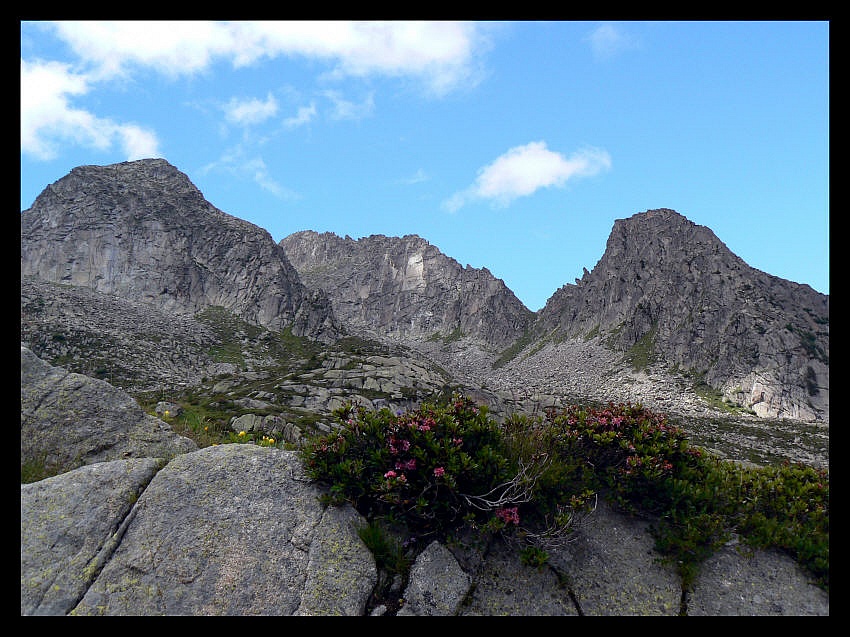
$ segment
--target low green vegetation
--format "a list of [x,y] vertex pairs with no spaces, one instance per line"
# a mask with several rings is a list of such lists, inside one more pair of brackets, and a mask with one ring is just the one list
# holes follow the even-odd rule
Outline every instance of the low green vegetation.
[[704,381],[703,376],[699,374],[695,380],[693,386],[694,393],[715,409],[731,414],[755,414],[755,412],[751,409],[737,405],[725,398],[720,390],[716,389]]
[[526,332],[510,346],[501,352],[492,365],[495,370],[507,364],[513,359],[534,340],[534,334],[530,332]]
[[585,342],[589,341],[599,336],[600,332],[600,328],[599,324],[595,324],[588,332],[584,337]]
[[657,324],[653,324],[652,328],[633,345],[625,354],[625,360],[632,366],[635,371],[642,371],[649,367],[655,360],[655,344],[657,332]]
[[[631,403],[589,408],[575,405],[537,417],[514,416],[499,425],[469,400],[457,394],[445,403],[426,404],[414,411],[393,414],[389,410],[369,411],[348,406],[336,412],[341,429],[313,439],[300,451],[311,477],[328,485],[328,503],[349,502],[371,522],[403,526],[412,539],[400,546],[415,554],[416,544],[433,537],[449,540],[471,530],[484,535],[499,534],[521,543],[524,562],[538,566],[546,563],[546,548],[570,536],[574,520],[586,513],[600,494],[625,510],[653,517],[652,528],[658,551],[677,568],[686,585],[690,585],[702,562],[736,533],[749,546],[784,550],[809,571],[820,586],[829,591],[829,472],[791,463],[760,468],[724,461],[689,444],[682,430],[662,415]],[[390,559],[403,562],[396,548]]]
[[21,465],[21,484],[26,484],[39,481],[46,478],[54,476],[69,470],[68,468],[60,465],[53,465],[48,462],[46,453],[24,460]]

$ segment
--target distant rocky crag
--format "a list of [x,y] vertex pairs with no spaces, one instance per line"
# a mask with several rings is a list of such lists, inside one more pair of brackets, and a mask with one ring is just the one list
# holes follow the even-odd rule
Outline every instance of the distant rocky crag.
[[[35,281],[66,285],[159,309],[174,316],[175,330],[191,333],[190,323],[203,313],[223,308],[249,324],[329,345],[352,333],[435,362],[456,384],[514,396],[511,400],[543,406],[577,400],[633,400],[661,410],[703,413],[727,408],[742,415],[828,424],[829,296],[755,270],[738,258],[709,230],[668,209],[652,210],[616,221],[604,255],[591,272],[556,291],[541,311],[532,314],[488,269],[465,268],[420,237],[368,237],[356,240],[308,231],[296,233],[275,244],[268,232],[214,208],[181,172],[163,160],[142,160],[107,166],[82,166],[48,187],[21,216],[22,339],[39,353],[74,358],[84,352],[66,341],[77,320],[59,307],[37,315],[38,305],[27,300]],[[198,363],[181,384],[224,371],[217,363],[226,362],[249,369],[275,358],[275,352],[260,353],[254,358],[223,362],[201,329],[189,357]],[[169,341],[159,320],[148,330],[139,325],[133,332],[144,342]],[[171,350],[167,367],[180,367],[181,352]],[[113,367],[123,365],[123,357],[112,357]],[[54,330],[53,319],[62,321],[63,328]],[[84,340],[97,340],[91,329]],[[111,331],[114,343],[122,328]]]
[[344,323],[359,331],[386,338],[419,341],[470,337],[487,347],[500,351],[510,346],[531,326],[534,316],[505,285],[485,268],[464,267],[419,236],[390,237],[374,235],[356,240],[326,232],[302,231],[285,237],[280,243],[302,280],[309,288],[326,290],[337,315]]
[[[579,280],[556,291],[542,310],[532,315],[501,282],[484,269],[463,268],[418,236],[350,238],[304,230],[280,241],[306,286],[326,291],[338,316],[351,330],[402,339],[453,367],[464,368],[476,382],[509,390],[490,369],[499,362],[498,349],[514,351],[512,357],[529,364],[514,363],[511,378],[517,388],[551,386],[575,387],[572,377],[587,362],[588,342],[617,355],[609,357],[599,350],[596,360],[606,359],[607,377],[632,369],[651,369],[667,386],[686,376],[691,384],[712,389],[724,402],[763,417],[828,422],[829,392],[829,297],[808,287],[760,272],[739,259],[706,227],[696,225],[675,211],[659,208],[616,221],[605,252],[596,266]],[[593,393],[593,386],[615,396],[618,384],[596,377],[579,394]],[[561,372],[536,353],[546,346],[554,346],[554,357],[564,362]],[[446,335],[453,333],[461,343],[452,348]]]

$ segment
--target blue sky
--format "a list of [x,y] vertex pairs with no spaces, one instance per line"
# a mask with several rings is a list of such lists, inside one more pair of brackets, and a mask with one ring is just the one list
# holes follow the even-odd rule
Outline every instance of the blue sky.
[[829,21],[705,21],[335,22],[93,22],[21,22],[21,211],[30,207],[40,191],[79,165],[102,165],[148,157],[163,157],[187,175],[213,206],[266,229],[276,241],[305,228],[349,237],[419,235],[463,265],[489,268],[532,310],[539,310],[558,288],[592,269],[603,254],[614,221],[654,208],[673,208],[697,224],[708,226],[737,255],[759,270],[829,293]]

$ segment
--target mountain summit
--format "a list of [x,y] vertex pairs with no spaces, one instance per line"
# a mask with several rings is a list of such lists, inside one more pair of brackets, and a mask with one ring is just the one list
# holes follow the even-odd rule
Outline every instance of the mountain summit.
[[302,231],[284,238],[280,244],[307,286],[326,290],[340,319],[357,329],[379,334],[386,337],[420,341],[435,337],[468,336],[491,348],[503,349],[509,346],[531,326],[534,316],[504,283],[484,268],[463,267],[421,237],[409,235],[400,238],[374,235],[356,240],[331,234]]
[[210,306],[221,306],[254,323],[277,331],[291,326],[293,333],[331,342],[339,333],[328,300],[320,293],[310,293],[301,283],[295,270],[267,231],[221,211],[210,204],[184,174],[163,159],[149,159],[104,166],[80,166],[44,190],[30,208],[21,214],[21,274],[78,286],[151,304],[169,311],[192,313]]
[[726,247],[709,228],[695,224],[671,209],[649,210],[615,222],[604,253],[595,267],[580,279],[557,290],[541,310],[537,327],[538,333],[577,338],[591,337],[618,351],[627,352],[682,370],[722,392],[728,401],[751,408],[760,415],[812,419],[828,410],[829,374],[829,298],[810,287],[775,277],[749,266]]

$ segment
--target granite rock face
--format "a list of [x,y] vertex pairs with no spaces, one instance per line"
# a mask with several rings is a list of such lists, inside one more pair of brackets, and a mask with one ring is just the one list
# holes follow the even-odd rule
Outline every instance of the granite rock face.
[[[666,389],[686,378],[689,385],[710,388],[728,404],[764,418],[829,423],[829,296],[749,267],[710,231],[670,209],[650,210],[615,222],[603,257],[580,280],[556,290],[542,310],[533,314],[489,270],[464,267],[419,236],[372,236],[358,239],[311,231],[296,232],[276,244],[266,231],[214,208],[185,176],[165,160],[153,159],[103,166],[81,166],[47,187],[21,216],[22,314],[26,279],[69,285],[95,293],[140,303],[189,319],[209,308],[222,307],[253,324],[278,332],[284,329],[329,345],[348,333],[410,348],[440,364],[463,384],[533,395],[548,385],[557,396],[559,386],[576,388],[571,394],[603,401],[623,394],[621,385],[648,387],[645,395],[665,394],[662,405],[683,403]],[[600,382],[573,381],[587,348],[585,343],[599,347],[597,362],[608,361]],[[566,365],[560,371],[538,355],[553,345]],[[500,381],[504,360],[510,361],[510,388]],[[638,379],[629,377],[632,366],[652,372]],[[54,344],[41,343],[46,353]]]
[[[357,532],[367,521],[349,506],[329,507],[319,503],[324,488],[306,479],[296,452],[231,443],[187,453],[164,465],[156,459],[115,460],[87,466],[21,487],[21,615],[346,616],[394,614],[372,600],[380,581],[375,559]],[[486,550],[432,542],[418,555],[399,593],[404,603],[393,613],[399,616],[666,616],[689,615],[774,616],[829,616],[829,599],[788,556],[774,551],[745,552],[730,544],[704,564],[692,590],[685,590],[673,568],[659,561],[646,530],[647,523],[601,504],[584,525],[577,528],[574,541],[550,552],[550,563],[542,568],[523,564],[516,547],[495,540]]]
[[194,313],[210,306],[224,306],[251,322],[278,330],[291,327],[293,333],[331,342],[337,335],[337,326],[327,299],[320,293],[307,291],[283,252],[267,231],[214,208],[181,171],[162,159],[148,159],[103,166],[80,166],[39,194],[32,207],[21,214],[21,274],[72,285],[143,302],[178,313]]
[[388,338],[419,340],[471,337],[485,346],[499,350],[509,347],[530,326],[534,316],[505,285],[485,268],[464,267],[419,236],[390,237],[375,235],[355,240],[328,233],[302,231],[285,237],[280,243],[307,287],[326,291],[339,318],[354,329]]

